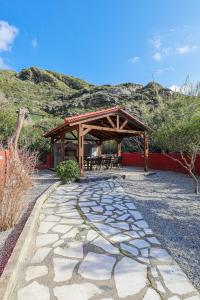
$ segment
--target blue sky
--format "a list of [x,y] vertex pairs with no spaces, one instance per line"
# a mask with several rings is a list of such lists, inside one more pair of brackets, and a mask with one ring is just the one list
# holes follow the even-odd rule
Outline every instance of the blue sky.
[[188,74],[193,82],[200,80],[200,0],[194,0],[89,0],[36,0],[32,1],[18,0],[0,0],[0,67],[18,70],[31,66],[35,66],[56,71],[75,76],[96,84],[115,84],[125,82],[136,82],[145,84],[153,79],[168,87],[172,85],[182,85]]

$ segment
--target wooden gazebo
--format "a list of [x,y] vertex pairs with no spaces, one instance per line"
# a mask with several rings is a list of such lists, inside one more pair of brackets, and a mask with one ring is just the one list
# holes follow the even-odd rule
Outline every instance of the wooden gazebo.
[[[145,124],[130,114],[125,110],[117,106],[117,107],[110,108],[97,111],[73,116],[65,118],[63,123],[45,134],[44,136],[47,138],[51,138],[51,145],[53,145],[56,141],[60,140],[61,148],[61,161],[65,160],[64,159],[65,147],[67,141],[78,141],[78,159],[80,167],[81,175],[83,175],[84,167],[84,142],[95,142],[98,146],[99,149],[98,154],[101,155],[101,146],[103,141],[112,140],[116,140],[117,144],[117,155],[121,157],[121,143],[123,138],[133,136],[141,136],[144,141],[144,170],[147,171],[148,169],[148,137],[147,139],[148,128]],[[72,135],[69,138],[69,132]]]

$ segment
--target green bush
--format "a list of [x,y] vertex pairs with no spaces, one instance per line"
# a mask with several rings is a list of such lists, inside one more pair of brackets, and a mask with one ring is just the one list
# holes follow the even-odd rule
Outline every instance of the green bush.
[[65,183],[76,180],[77,179],[80,177],[80,171],[79,166],[77,162],[72,160],[68,160],[61,162],[56,168],[56,173],[58,177],[62,180],[62,183]]

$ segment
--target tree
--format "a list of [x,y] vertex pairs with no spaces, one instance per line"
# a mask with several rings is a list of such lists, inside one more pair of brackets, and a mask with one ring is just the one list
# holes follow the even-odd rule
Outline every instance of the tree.
[[[164,154],[179,163],[183,168],[187,170],[189,174],[192,178],[195,184],[195,192],[198,193],[198,180],[196,175],[195,164],[196,159],[198,154],[200,154],[200,97],[186,96],[180,95],[164,107],[160,110],[155,113],[152,120],[156,121],[156,126],[155,124],[152,136],[153,143],[160,149],[164,150]],[[169,154],[166,152],[179,152],[182,158],[180,159]]]

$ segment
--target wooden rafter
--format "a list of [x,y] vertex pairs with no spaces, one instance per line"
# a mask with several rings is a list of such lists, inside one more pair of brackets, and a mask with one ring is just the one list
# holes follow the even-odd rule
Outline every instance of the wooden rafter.
[[88,132],[92,130],[88,127],[88,129],[87,127],[84,131],[83,129],[83,136],[84,136],[88,133],[90,133]]
[[114,123],[110,117],[111,116],[107,116],[107,119],[112,127],[115,128],[116,128],[116,127]]
[[128,122],[128,120],[125,120],[120,127],[120,129],[123,129],[126,125]]

